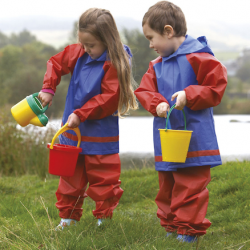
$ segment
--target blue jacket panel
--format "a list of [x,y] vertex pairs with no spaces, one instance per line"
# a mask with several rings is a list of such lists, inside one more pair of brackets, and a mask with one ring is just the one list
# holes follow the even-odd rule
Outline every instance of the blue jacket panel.
[[[107,52],[105,51],[99,58],[94,60],[86,53],[81,57],[78,60],[75,66],[68,90],[68,95],[67,93],[65,108],[63,116],[62,123],[65,124],[70,114],[72,114],[74,110],[81,108],[85,103],[93,97],[101,93],[101,82],[105,73],[103,69],[103,66],[106,60]],[[88,120],[81,122],[79,127],[82,137],[81,146],[82,150],[82,154],[97,154],[101,155],[119,153],[119,139],[118,117],[112,115],[102,119],[92,120]],[[71,139],[62,134],[60,137],[60,143],[77,146],[77,141]],[[114,140],[106,142],[104,139],[108,137],[114,138]],[[73,130],[68,130],[67,133],[74,135]]]

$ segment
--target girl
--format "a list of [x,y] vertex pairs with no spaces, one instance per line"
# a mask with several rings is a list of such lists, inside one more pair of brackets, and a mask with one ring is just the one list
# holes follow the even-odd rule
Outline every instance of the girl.
[[[70,73],[72,74],[67,96],[64,114],[62,120],[62,126],[66,123],[72,128],[79,127],[81,134],[81,144],[82,152],[79,156],[75,172],[73,177],[61,177],[56,195],[57,200],[56,206],[59,210],[59,215],[62,219],[57,228],[62,229],[66,226],[74,224],[82,217],[82,205],[85,197],[90,196],[96,203],[96,208],[92,213],[98,220],[99,226],[104,218],[111,218],[114,210],[118,204],[123,191],[120,187],[120,175],[119,140],[118,118],[130,109],[137,109],[137,104],[133,92],[130,62],[132,56],[129,48],[121,43],[118,31],[114,19],[109,11],[102,9],[92,8],[83,13],[80,18],[78,34],[79,44],[68,45],[64,50],[50,59],[47,64],[47,68],[42,89],[39,95],[43,105],[52,104],[52,99],[62,75]],[[69,130],[60,136],[60,144],[77,145],[77,137]],[[89,182],[89,187],[86,192],[86,187]]]

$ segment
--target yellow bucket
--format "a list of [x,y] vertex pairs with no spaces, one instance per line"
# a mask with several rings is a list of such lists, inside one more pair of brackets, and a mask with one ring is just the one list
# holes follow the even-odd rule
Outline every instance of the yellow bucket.
[[166,124],[166,128],[164,129],[159,129],[160,135],[161,144],[162,156],[162,161],[167,162],[185,163],[190,142],[192,133],[194,131],[190,131],[186,130],[186,119],[185,115],[184,110],[182,110],[184,117],[185,126],[184,130],[177,130],[167,129],[167,125],[168,123],[169,117],[176,104],[174,104],[168,113]]

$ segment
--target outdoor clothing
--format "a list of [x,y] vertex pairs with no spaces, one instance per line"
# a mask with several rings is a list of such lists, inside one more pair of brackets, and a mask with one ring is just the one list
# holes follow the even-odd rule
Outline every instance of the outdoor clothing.
[[[74,44],[68,46],[61,52],[50,58],[47,64],[47,71],[44,78],[43,91],[54,94],[62,76],[69,73],[72,75],[67,94],[65,108],[62,120],[62,126],[66,123],[70,114],[75,113],[81,120],[79,127],[81,134],[81,145],[82,151],[78,158],[76,169],[73,177],[61,177],[56,195],[58,200],[56,206],[60,211],[59,216],[62,218],[80,220],[82,213],[82,206],[84,198],[88,195],[96,202],[96,209],[92,212],[96,218],[101,218],[112,217],[113,211],[118,204],[123,191],[120,187],[120,182],[119,178],[120,174],[119,141],[118,116],[113,115],[118,110],[119,94],[119,82],[116,70],[109,60],[106,50],[98,59],[92,59],[85,51],[80,44]],[[61,144],[76,146],[78,139],[72,130],[68,130],[59,137]],[[131,58],[132,56],[129,48],[124,45],[124,49]],[[85,194],[85,192],[88,182],[90,186]]]
[[187,235],[178,234],[177,238],[175,238],[181,242],[193,243],[197,241],[198,239],[198,237],[197,236],[193,236]]
[[[214,127],[213,111],[212,107],[218,105],[221,100],[227,84],[227,74],[226,69],[213,55],[213,53],[208,45],[205,37],[200,37],[197,40],[187,35],[185,40],[173,54],[167,57],[159,57],[150,63],[148,71],[143,77],[140,85],[135,94],[143,107],[154,115],[154,126],[153,130],[154,140],[155,164],[157,171],[174,171],[180,168],[209,165],[212,167],[222,164]],[[164,129],[166,125],[166,118],[157,117],[156,108],[161,102],[165,102],[172,106],[177,100],[171,101],[171,98],[174,93],[183,90],[186,92],[187,103],[184,109],[187,121],[187,130],[193,131],[187,156],[186,163],[163,162],[162,157],[159,129]],[[184,119],[181,111],[174,109],[170,115],[170,119],[171,128],[177,130],[184,130]]]
[[[47,64],[47,71],[45,75],[43,89],[51,89],[55,92],[62,76],[71,72],[72,75],[69,87],[62,121],[63,125],[67,122],[68,117],[71,113],[75,113],[80,118],[81,122],[79,127],[81,134],[81,146],[82,150],[81,154],[101,155],[110,154],[114,154],[119,152],[119,138],[118,117],[113,115],[118,110],[119,94],[119,83],[116,70],[111,64],[107,56],[107,50],[98,58],[94,60],[89,56],[79,44],[74,44],[68,46],[61,52],[51,58]],[[77,146],[77,137],[72,130],[68,130],[59,137],[61,144]],[[124,45],[124,48],[130,57],[132,55],[129,48]]]
[[[157,215],[161,220],[161,225],[169,232],[177,231],[178,234],[195,236],[205,234],[207,229],[212,223],[205,218],[207,210],[209,194],[206,188],[210,180],[210,168],[222,164],[215,132],[212,107],[220,103],[227,84],[227,75],[226,68],[214,57],[205,37],[201,37],[196,40],[186,34],[185,40],[173,54],[167,57],[160,57],[149,63],[149,69],[143,77],[140,86],[135,92],[135,94],[143,107],[154,115],[153,135],[154,139],[155,167],[158,172],[160,189],[155,200],[158,207]],[[159,129],[164,129],[166,125],[166,119],[157,116],[156,107],[163,102],[167,103],[172,107],[176,100],[171,101],[172,94],[184,90],[186,94],[187,103],[184,109],[186,115],[187,125],[187,130],[193,131],[185,163],[163,162],[161,148]],[[174,109],[171,113],[169,120],[168,127],[175,130],[184,130],[184,118],[181,111]],[[179,240],[190,242],[196,238],[184,236],[178,236]]]
[[159,181],[159,191],[156,197],[155,201],[158,207],[157,214],[161,221],[161,225],[165,228],[167,232],[172,232],[177,231],[178,234],[193,235],[202,235],[206,233],[206,229],[211,225],[211,222],[205,218],[206,215],[209,197],[208,189],[206,187],[211,180],[210,171],[210,166],[205,166],[199,167],[195,167],[181,168],[176,171],[158,171]]
[[[101,218],[112,217],[113,211],[118,204],[123,191],[120,187],[121,181],[119,180],[121,169],[119,154],[113,154],[111,155],[79,155],[74,176],[70,177],[60,177],[59,186],[56,193],[57,199],[56,207],[60,210],[59,215],[62,218],[70,218],[79,221],[82,215],[82,206],[85,198],[88,196],[96,202],[96,208],[93,212],[93,214],[97,219]],[[88,182],[90,184],[86,192]]]
[[101,226],[103,223],[104,219],[98,219],[97,224],[97,226]]
[[60,223],[59,224],[55,229],[56,231],[61,230],[62,230],[67,227],[74,225],[76,226],[77,221],[72,219],[61,219]]

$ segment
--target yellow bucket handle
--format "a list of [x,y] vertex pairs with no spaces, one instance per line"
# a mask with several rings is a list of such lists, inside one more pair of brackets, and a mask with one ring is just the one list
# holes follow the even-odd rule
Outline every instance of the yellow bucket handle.
[[67,123],[62,127],[61,128],[61,129],[57,131],[57,132],[54,136],[51,143],[50,148],[51,149],[53,149],[54,142],[57,137],[61,134],[67,130],[73,130],[76,134],[78,138],[78,142],[77,147],[79,147],[81,142],[81,135],[80,131],[78,127],[76,128],[70,128],[68,127],[68,123]]
[[[173,109],[175,108],[176,104],[174,104],[170,109],[167,116],[166,125],[165,130],[167,131],[168,128],[167,127],[170,115]],[[186,116],[183,108],[182,111],[184,118],[184,130],[187,130],[186,125]]]

